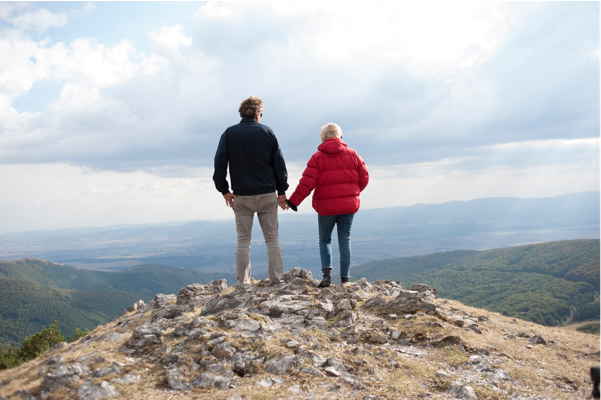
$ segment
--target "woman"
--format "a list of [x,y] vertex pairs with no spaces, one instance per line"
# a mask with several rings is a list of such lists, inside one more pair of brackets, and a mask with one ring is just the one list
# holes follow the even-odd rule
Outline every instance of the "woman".
[[340,256],[340,269],[341,283],[348,283],[351,258],[350,234],[354,214],[358,211],[360,204],[359,194],[368,185],[369,177],[367,167],[359,155],[342,141],[342,132],[338,124],[330,123],[322,127],[320,137],[322,142],[317,151],[310,159],[298,185],[288,201],[290,207],[294,209],[315,189],[312,202],[313,207],[318,213],[319,240],[321,263],[323,278],[318,287],[328,287],[331,283],[332,258],[331,245],[332,230],[336,224],[337,228]]

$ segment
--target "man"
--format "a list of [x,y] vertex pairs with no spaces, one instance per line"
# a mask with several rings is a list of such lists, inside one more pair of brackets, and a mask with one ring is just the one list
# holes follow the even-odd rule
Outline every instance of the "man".
[[[268,260],[268,274],[272,284],[279,284],[283,271],[283,264],[278,235],[278,204],[284,210],[288,209],[285,192],[288,187],[285,162],[277,140],[272,130],[267,126],[260,124],[263,108],[262,98],[250,96],[241,103],[239,112],[242,119],[240,123],[230,127],[222,134],[214,160],[215,171],[213,178],[217,190],[222,193],[227,206],[234,209],[238,237],[236,252],[236,275],[240,284],[251,284],[250,251],[251,236],[254,214],[257,213],[266,244]],[[232,193],[226,180],[228,164],[230,173]]]

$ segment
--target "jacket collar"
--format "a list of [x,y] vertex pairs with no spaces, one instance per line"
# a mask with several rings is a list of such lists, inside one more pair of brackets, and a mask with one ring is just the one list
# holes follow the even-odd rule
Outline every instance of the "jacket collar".
[[256,122],[256,119],[253,117],[246,117],[242,118],[240,122]]

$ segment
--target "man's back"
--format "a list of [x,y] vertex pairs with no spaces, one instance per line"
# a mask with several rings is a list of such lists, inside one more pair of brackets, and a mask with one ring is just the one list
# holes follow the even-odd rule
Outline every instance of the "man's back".
[[269,193],[277,190],[279,194],[283,194],[287,188],[287,173],[285,163],[277,139],[271,129],[252,118],[246,117],[238,124],[230,127],[222,135],[215,158],[215,173],[214,178],[218,190],[223,193],[227,192],[226,170],[229,161],[232,189],[235,195],[244,196]]

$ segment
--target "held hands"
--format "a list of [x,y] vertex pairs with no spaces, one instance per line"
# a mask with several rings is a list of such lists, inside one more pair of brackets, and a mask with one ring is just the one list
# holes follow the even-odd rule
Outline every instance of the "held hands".
[[278,203],[282,210],[288,210],[289,208],[287,201],[286,195],[284,194],[278,196]]
[[223,194],[226,204],[226,206],[231,207],[233,207],[233,199],[237,196],[231,193],[225,193],[227,194]]

